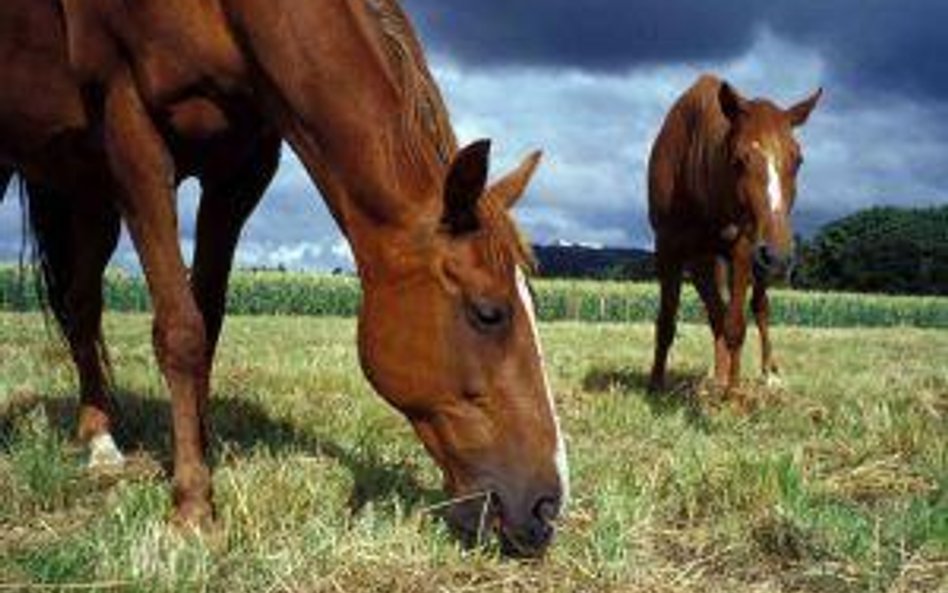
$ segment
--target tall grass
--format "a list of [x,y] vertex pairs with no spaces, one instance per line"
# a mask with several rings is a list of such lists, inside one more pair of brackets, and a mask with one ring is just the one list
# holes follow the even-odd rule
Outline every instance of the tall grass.
[[[948,328],[948,297],[900,297],[776,290],[771,293],[771,322],[776,325],[808,327],[891,327]],[[237,272],[231,280],[228,307],[230,314],[243,315],[313,316],[353,317],[358,311],[361,295],[358,281],[352,277],[297,273],[253,272]],[[539,318],[543,321],[621,322],[651,322],[657,310],[658,290],[654,284],[539,279],[534,282]],[[105,288],[107,309],[118,312],[143,312],[149,310],[149,297],[142,278],[113,270],[107,274]],[[0,267],[0,311],[35,311],[37,300],[32,279],[21,277],[16,267]],[[686,322],[704,321],[704,312],[693,290],[684,290],[681,319]]]

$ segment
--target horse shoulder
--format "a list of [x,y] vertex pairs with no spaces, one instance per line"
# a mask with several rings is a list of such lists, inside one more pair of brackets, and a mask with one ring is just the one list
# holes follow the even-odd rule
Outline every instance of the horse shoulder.
[[238,84],[244,73],[245,66],[242,55],[231,33],[219,2],[212,0],[146,0],[130,3],[119,0],[62,0],[68,40],[70,63],[81,82],[107,84],[118,68],[128,67],[134,72],[139,91],[153,108],[175,100],[198,86],[212,85],[224,91]]

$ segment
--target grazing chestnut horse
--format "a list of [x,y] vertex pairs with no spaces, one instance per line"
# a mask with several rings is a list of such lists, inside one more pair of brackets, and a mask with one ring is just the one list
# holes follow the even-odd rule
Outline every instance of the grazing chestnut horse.
[[[751,304],[760,335],[763,373],[769,377],[777,373],[768,332],[768,281],[787,275],[793,260],[793,235],[790,217],[796,194],[796,177],[804,158],[792,130],[804,124],[821,96],[821,89],[806,100],[785,111],[766,99],[749,100],[742,97],[727,83],[708,75],[701,77],[673,106],[653,146],[649,166],[649,198],[650,220],[656,236],[656,260],[661,289],[661,304],[657,320],[655,355],[650,384],[657,391],[664,387],[668,351],[673,341],[683,273],[686,266],[706,308],[715,342],[715,377],[718,384],[733,387],[739,383],[741,351],[746,331],[744,310],[748,288],[753,285]],[[728,284],[730,302],[726,304],[721,293],[724,284]]]
[[[364,292],[357,333],[361,365],[374,388],[406,417],[444,474],[447,491],[462,500],[448,517],[461,532],[474,533],[484,524],[496,524],[510,553],[536,555],[547,547],[567,491],[565,453],[544,366],[525,272],[532,262],[508,212],[525,190],[539,162],[538,152],[501,180],[488,185],[489,144],[484,140],[458,152],[447,114],[410,24],[395,0],[4,0],[0,7],[0,53],[5,59],[5,79],[0,91],[0,180],[19,171],[30,194],[29,209],[51,306],[69,342],[80,377],[79,437],[91,446],[93,462],[122,459],[110,435],[115,422],[100,343],[101,277],[124,219],[141,260],[154,306],[154,349],[172,398],[175,520],[201,527],[213,518],[211,476],[205,459],[208,436],[206,410],[212,361],[220,329],[229,271],[238,235],[276,169],[281,137],[296,151],[352,245]],[[190,279],[179,248],[174,194],[177,182],[192,174],[203,184],[194,264]]]

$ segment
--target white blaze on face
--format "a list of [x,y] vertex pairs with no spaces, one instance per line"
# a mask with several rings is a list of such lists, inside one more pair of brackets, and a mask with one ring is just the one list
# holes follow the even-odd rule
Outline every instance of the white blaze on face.
[[765,149],[763,145],[759,142],[755,142],[751,145],[765,158],[767,165],[767,190],[769,205],[772,212],[776,214],[782,210],[784,205],[784,200],[782,182],[779,172],[779,161],[776,155],[772,151]]
[[536,347],[540,365],[542,381],[555,431],[556,445],[554,456],[554,462],[557,470],[562,492],[561,510],[565,508],[569,499],[570,484],[567,458],[565,444],[556,410],[555,403],[546,372],[545,362],[536,321],[536,316],[533,300],[527,284],[526,278],[521,268],[516,267],[516,282],[518,294],[524,309],[526,311]]
[[782,184],[777,165],[777,159],[773,154],[765,153],[767,160],[767,171],[768,181],[767,188],[770,206],[773,213],[779,213],[783,208],[784,201],[783,197]]

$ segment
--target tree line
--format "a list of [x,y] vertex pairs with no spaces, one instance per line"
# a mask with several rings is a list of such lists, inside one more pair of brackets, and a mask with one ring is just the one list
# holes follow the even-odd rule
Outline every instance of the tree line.
[[814,238],[800,243],[800,263],[792,277],[792,286],[805,289],[875,293],[927,295],[948,295],[948,205],[936,207],[909,209],[889,207],[878,207],[862,211],[825,226]]
[[[934,207],[910,209],[890,207],[877,207],[862,211],[829,224],[808,240],[798,238],[798,263],[790,279],[791,287],[809,290],[918,295],[948,295],[948,205]],[[535,247],[541,276],[558,278],[588,278],[606,280],[653,280],[655,276],[653,256],[650,252],[634,249],[596,249],[580,246]]]

